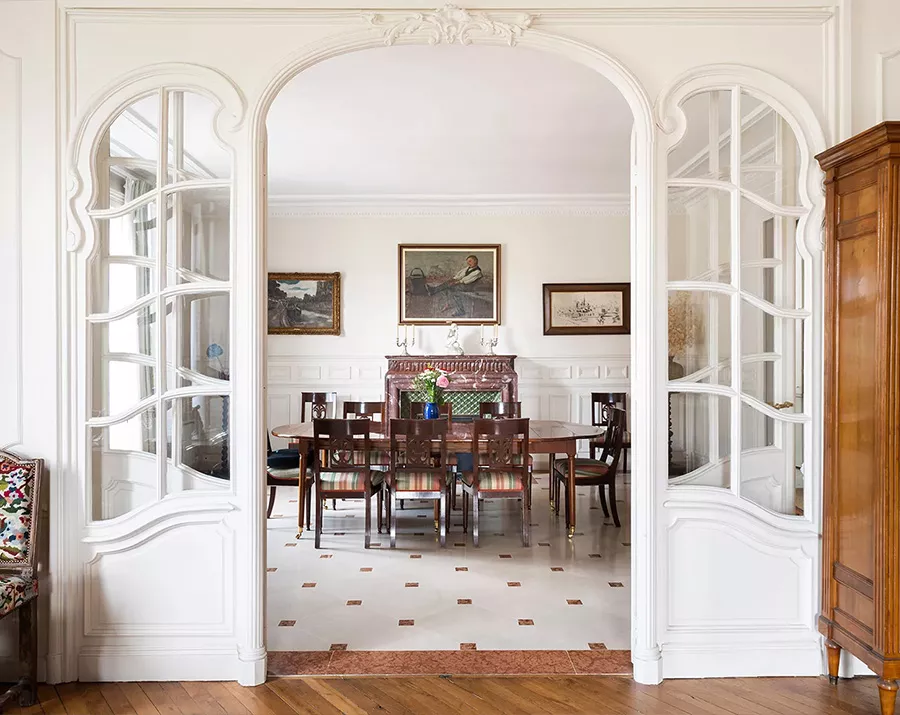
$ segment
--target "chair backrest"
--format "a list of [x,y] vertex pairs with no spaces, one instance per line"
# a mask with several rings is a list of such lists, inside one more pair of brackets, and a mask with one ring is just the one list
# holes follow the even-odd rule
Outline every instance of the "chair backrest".
[[384,402],[364,401],[349,401],[343,403],[343,419],[356,418],[378,418],[372,420],[378,422],[382,422],[384,417],[385,409]]
[[426,420],[422,419],[391,419],[390,426],[391,475],[398,469],[430,472],[445,474],[447,467],[447,447],[446,438],[449,427],[449,419]]
[[473,422],[472,443],[472,452],[476,474],[483,471],[520,471],[524,482],[527,476],[528,464],[530,419],[526,418],[511,419],[478,419]]
[[[310,420],[332,418],[336,417],[337,396],[337,392],[301,392],[301,422],[306,422]],[[309,412],[306,411],[309,406]]]
[[[425,402],[410,402],[410,409],[409,413],[411,418],[416,419],[423,419]],[[440,417],[447,417],[448,419],[452,419],[452,404],[449,402],[438,405],[439,413]]]
[[608,476],[614,478],[621,454],[624,438],[626,414],[624,410],[613,407],[608,407],[609,421],[607,425],[603,447],[600,457],[609,467]]
[[604,407],[610,406],[622,410],[624,414],[624,430],[628,430],[627,421],[627,393],[621,392],[591,392],[592,404],[592,425],[605,426],[607,423],[604,413]]
[[0,536],[0,571],[11,571],[22,572],[29,577],[33,574],[36,561],[40,508],[40,490],[43,471],[43,459],[23,459],[12,453],[0,450],[0,518],[2,525]]
[[321,470],[334,472],[343,471],[356,471],[365,470],[367,474],[370,467],[370,419],[351,419],[347,420],[327,418],[313,420],[313,436],[315,453],[323,457],[315,460],[315,472],[318,479]]
[[484,419],[489,418],[497,419],[502,418],[521,418],[521,402],[481,402],[479,408],[480,418]]

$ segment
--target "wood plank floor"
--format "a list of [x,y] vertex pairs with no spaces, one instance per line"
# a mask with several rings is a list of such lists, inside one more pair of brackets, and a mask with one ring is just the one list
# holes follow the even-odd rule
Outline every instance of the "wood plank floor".
[[11,715],[291,715],[394,713],[401,715],[451,713],[455,714],[580,713],[601,715],[879,715],[874,678],[843,679],[836,688],[829,685],[826,678],[777,678],[667,681],[658,687],[642,686],[625,677],[607,676],[492,677],[339,677],[275,679],[251,689],[236,684],[207,682],[70,684],[40,687],[40,704],[24,709],[12,707],[5,711]]

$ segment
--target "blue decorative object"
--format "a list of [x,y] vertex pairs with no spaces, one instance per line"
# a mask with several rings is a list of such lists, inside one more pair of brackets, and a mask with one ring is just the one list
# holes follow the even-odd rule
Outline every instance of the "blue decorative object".
[[220,358],[224,354],[224,350],[219,344],[213,343],[208,346],[207,351],[207,357],[211,359],[216,358]]
[[439,408],[438,404],[434,402],[426,402],[424,406],[423,413],[423,417],[426,419],[438,419],[440,415]]

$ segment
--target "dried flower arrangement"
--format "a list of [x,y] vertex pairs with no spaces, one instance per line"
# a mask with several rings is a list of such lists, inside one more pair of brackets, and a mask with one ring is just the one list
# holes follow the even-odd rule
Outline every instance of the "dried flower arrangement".
[[685,355],[687,350],[701,340],[703,325],[703,316],[699,306],[692,302],[690,292],[675,292],[670,295],[668,305],[668,353],[670,357]]

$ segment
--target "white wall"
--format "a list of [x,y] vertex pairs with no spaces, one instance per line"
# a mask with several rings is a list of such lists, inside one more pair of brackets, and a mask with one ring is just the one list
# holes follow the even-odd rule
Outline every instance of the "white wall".
[[[630,281],[629,246],[629,220],[627,215],[561,215],[425,216],[272,217],[268,224],[268,269],[273,272],[341,272],[342,292],[342,336],[268,336],[270,356],[308,355],[378,357],[399,352],[395,343],[398,319],[398,243],[501,244],[501,322],[497,352],[528,357],[592,356],[629,353],[629,336],[543,336],[542,283]],[[445,354],[446,326],[418,327],[414,354]],[[461,343],[467,353],[483,353],[478,326],[461,326]]]

